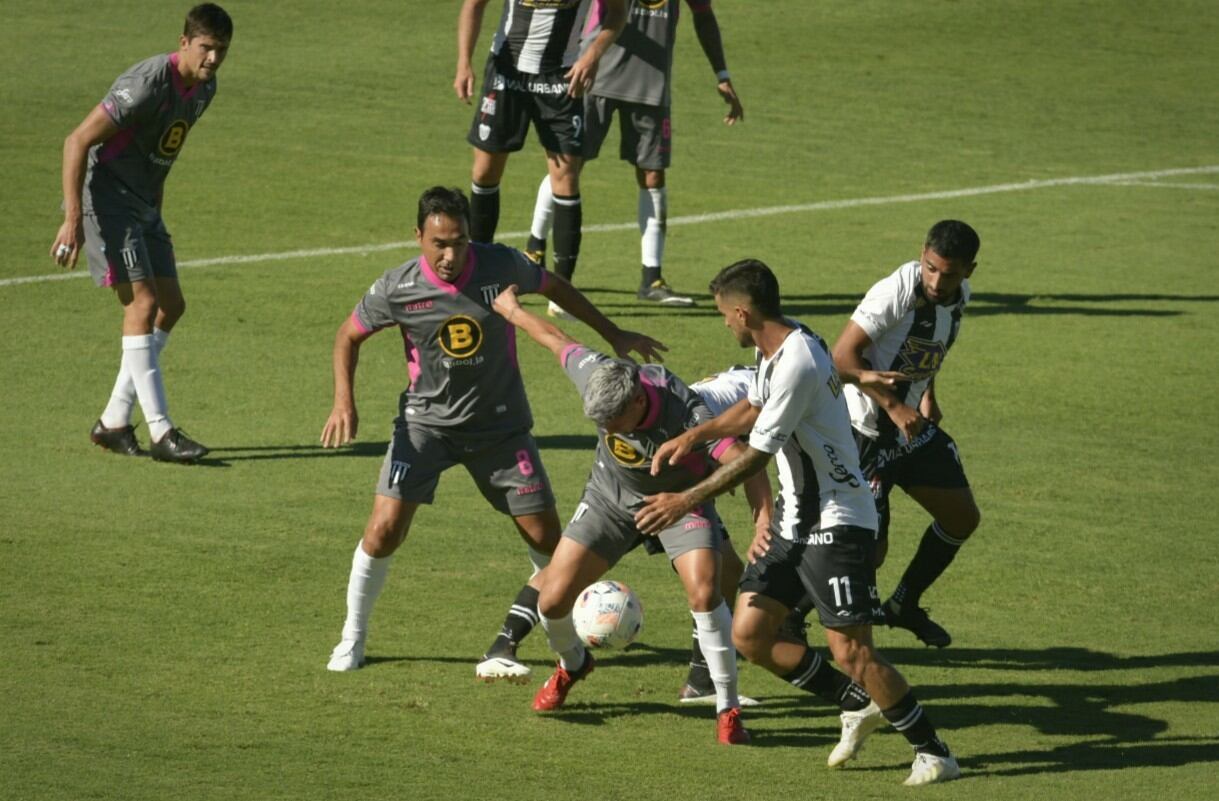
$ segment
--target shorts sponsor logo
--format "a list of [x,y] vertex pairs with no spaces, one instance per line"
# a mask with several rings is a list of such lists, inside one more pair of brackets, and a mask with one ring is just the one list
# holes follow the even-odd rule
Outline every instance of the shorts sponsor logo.
[[404,304],[404,310],[410,312],[419,311],[423,311],[433,308],[434,303],[431,299],[426,301],[420,301]]
[[166,130],[159,141],[158,150],[164,156],[171,158],[176,156],[185,141],[189,127],[185,121],[177,120]]
[[914,440],[901,443],[889,448],[881,448],[877,450],[876,459],[876,470],[882,469],[891,463],[909,454],[928,443],[935,435],[938,429],[934,424],[928,424]]
[[830,545],[834,543],[834,533],[831,531],[814,532],[802,537],[798,537],[793,541],[798,544],[809,545]]
[[471,317],[464,315],[454,315],[441,324],[437,337],[438,343],[444,352],[454,359],[465,360],[477,353],[483,342],[483,333],[481,327],[477,321]]
[[497,101],[493,92],[484,97],[482,100],[480,108],[481,113],[486,116],[491,116],[496,113]]
[[646,455],[638,450],[629,442],[614,434],[607,434],[604,439],[608,451],[615,460],[626,467],[640,467],[645,463]]
[[497,72],[492,78],[492,89],[496,91],[507,90],[533,94],[558,96],[565,95],[568,91],[568,85],[565,81],[555,82],[549,82],[538,80],[523,80],[516,78],[507,78]]
[[913,380],[921,380],[933,377],[940,367],[946,352],[945,346],[940,341],[912,337],[908,337],[898,355],[902,362],[901,372]]
[[696,517],[686,522],[683,526],[683,530],[687,531],[691,530],[704,529],[712,527],[710,521],[704,518]]
[[582,369],[597,359],[597,354],[590,353],[579,360],[576,366],[577,369]]
[[537,483],[516,488],[515,492],[517,496],[524,496],[544,491],[545,485],[541,483]]

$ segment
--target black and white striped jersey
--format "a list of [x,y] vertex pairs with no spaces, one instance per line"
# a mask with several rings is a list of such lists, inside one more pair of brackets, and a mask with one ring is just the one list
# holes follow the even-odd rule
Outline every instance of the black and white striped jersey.
[[594,0],[505,0],[500,22],[490,50],[502,63],[508,63],[519,72],[535,74],[553,71],[569,67],[575,62],[579,54],[582,29]]
[[[919,261],[910,261],[874,285],[853,313],[851,320],[861,327],[873,343],[863,353],[872,369],[899,371],[908,378],[893,389],[905,405],[917,408],[928,385],[942,366],[944,359],[957,337],[963,312],[970,295],[968,279],[962,283],[957,301],[948,305],[941,305],[928,300],[923,293]],[[896,439],[897,428],[879,406],[855,386],[846,386],[846,395],[853,427],[869,437],[885,440]]]
[[776,501],[773,527],[785,540],[801,540],[813,532],[838,525],[850,525],[876,530],[878,523],[875,502],[868,484],[862,474],[841,382],[824,340],[802,326],[791,332],[771,358],[759,358],[757,374],[748,394],[751,405],[762,408],[749,437],[749,446],[776,456],[780,491]]

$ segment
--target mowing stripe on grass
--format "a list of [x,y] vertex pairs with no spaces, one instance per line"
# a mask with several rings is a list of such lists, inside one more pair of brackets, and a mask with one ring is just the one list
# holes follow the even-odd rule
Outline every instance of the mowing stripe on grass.
[[[823,201],[811,203],[732,210],[705,214],[670,217],[667,222],[669,226],[694,224],[780,215],[785,214],[937,200],[1078,185],[1130,185],[1173,186],[1154,182],[1158,178],[1219,173],[1219,165],[1204,166],[1095,176],[1079,176],[1025,181],[959,189],[910,194]],[[340,255],[357,255],[417,247],[413,240],[387,243],[328,248],[305,249],[272,253],[227,256],[180,261],[178,267],[197,267],[245,264]],[[69,279],[88,276],[87,270],[75,271],[0,280],[0,287]],[[613,232],[637,229],[637,222],[583,226],[584,233]],[[520,239],[529,235],[528,230],[501,234],[500,239]],[[1213,188],[1208,184],[1177,184],[1176,188]]]

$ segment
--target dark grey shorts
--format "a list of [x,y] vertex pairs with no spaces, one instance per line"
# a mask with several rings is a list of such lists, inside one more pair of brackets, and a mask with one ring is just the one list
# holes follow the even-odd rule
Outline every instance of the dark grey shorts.
[[[611,567],[645,538],[635,526],[633,509],[611,504],[598,493],[586,488],[580,503],[563,533],[564,537],[570,538],[584,545],[606,560]],[[713,506],[706,506],[687,515],[655,537],[671,561],[689,551],[704,548],[718,551],[725,536],[722,524]]]
[[87,214],[82,217],[85,236],[85,250],[91,275],[98,286],[109,287],[117,284],[151,280],[155,277],[176,279],[178,275],[171,238],[160,217],[144,222],[128,215]]
[[616,111],[619,120],[620,138],[620,158],[642,169],[655,170],[665,169],[671,164],[671,128],[669,107],[652,106],[589,95],[586,99],[584,113],[585,126],[584,147],[584,158],[590,160],[596,158],[612,126],[612,117]]

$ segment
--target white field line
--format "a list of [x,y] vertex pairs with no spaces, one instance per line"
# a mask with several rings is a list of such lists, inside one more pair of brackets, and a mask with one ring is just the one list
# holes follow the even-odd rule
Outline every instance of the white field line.
[[1159,181],[1147,181],[1127,181],[1113,182],[1112,185],[1129,186],[1143,186],[1184,189],[1219,190],[1219,184],[1209,183],[1194,183]]
[[[1135,185],[1166,186],[1157,179],[1179,176],[1219,174],[1219,164],[1195,167],[1091,176],[1074,176],[911,194],[855,198],[790,205],[731,210],[706,214],[669,217],[668,226],[697,224],[799,213],[959,198],[1068,186],[1091,185]],[[356,255],[415,248],[416,242],[404,241],[343,247],[309,249],[257,254],[227,256],[180,261],[178,267],[197,267],[256,263],[342,255]],[[0,280],[0,287],[70,279],[88,276],[88,271],[78,264],[76,271],[6,279]],[[637,222],[583,226],[584,233],[612,232],[637,229]],[[498,234],[500,240],[520,239],[528,235],[528,231],[515,231]],[[1195,188],[1212,188],[1211,184],[1197,184]]]

